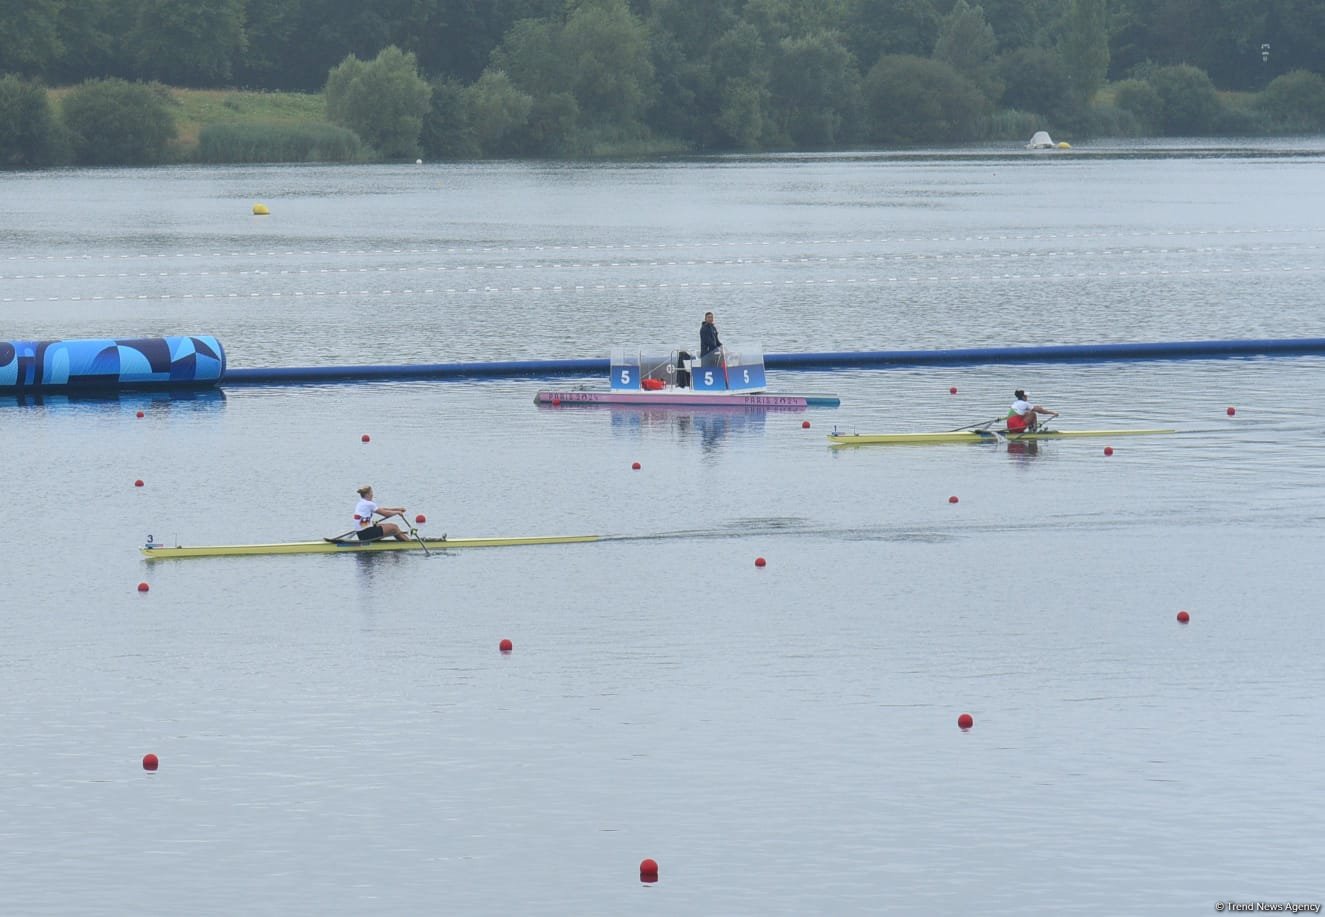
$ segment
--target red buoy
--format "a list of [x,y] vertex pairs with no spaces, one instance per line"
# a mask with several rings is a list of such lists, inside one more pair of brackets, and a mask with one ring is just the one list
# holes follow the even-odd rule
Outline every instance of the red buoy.
[[148,592],[150,588],[148,583],[144,582],[140,582],[137,587],[137,589],[140,593],[144,593]]
[[149,753],[142,758],[142,765],[145,771],[157,771],[159,764],[159,760],[157,754]]
[[959,502],[957,495],[953,495],[948,498],[948,502],[951,504],[955,504]]
[[757,556],[754,562],[756,567],[762,567],[766,566],[766,559],[761,556]]
[[1180,610],[1177,615],[1177,621],[1184,624],[1188,623],[1190,619],[1189,613],[1185,610]]
[[1113,448],[1110,446],[1105,446],[1103,451],[1105,456],[1112,456],[1114,452]]
[[1236,414],[1236,410],[1233,406],[1229,406],[1226,410],[1227,415],[1231,417]]
[[144,482],[141,478],[134,481],[134,486],[140,488],[144,486]]
[[642,466],[640,462],[637,461],[632,463],[632,470],[640,470]]
[[973,717],[968,713],[964,713],[958,716],[957,723],[960,729],[965,730],[969,730],[973,725]]
[[810,429],[811,425],[810,421],[804,420],[801,425],[803,429]]
[[371,439],[370,435],[364,433],[361,437],[361,442],[366,443],[370,443]]
[[421,513],[416,515],[415,520],[415,524],[422,524],[426,522],[426,516]]
[[499,651],[503,653],[509,653],[513,650],[513,645],[510,639],[503,638],[499,644]]
[[651,883],[658,881],[659,868],[657,862],[651,858],[646,858],[640,862],[640,878],[642,882]]
[[141,410],[136,412],[136,417],[138,418],[142,418],[145,416],[143,410],[142,412]]
[[957,394],[958,390],[957,387],[954,386],[949,388],[949,393],[953,395]]
[[554,406],[560,406],[561,401],[560,397],[554,397],[550,403]]

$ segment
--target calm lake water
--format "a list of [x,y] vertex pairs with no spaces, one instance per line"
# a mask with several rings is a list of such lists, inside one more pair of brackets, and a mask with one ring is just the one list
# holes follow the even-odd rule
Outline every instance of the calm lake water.
[[[771,373],[773,390],[837,392],[840,409],[782,412],[537,409],[534,380],[232,388],[180,400],[152,395],[0,406],[11,485],[0,633],[0,911],[15,914],[517,914],[525,915],[1210,914],[1218,901],[1324,902],[1321,557],[1325,555],[1325,357]],[[694,348],[703,311],[715,311],[724,339],[783,352],[1325,335],[1325,138],[1274,144],[1098,147],[1057,154],[978,150],[582,165],[518,164],[121,170],[0,174],[0,339],[216,334],[234,367],[601,357],[616,343]],[[424,556],[274,557],[142,561],[144,539],[191,544],[297,540],[345,531],[358,485],[372,482],[381,501],[428,514],[425,532],[455,536],[577,533],[658,537]],[[950,429],[1003,414],[1016,387],[1062,413],[1062,427],[1176,427],[1176,436],[999,446],[829,449],[825,432]],[[660,882],[638,882],[643,857],[660,862]]]

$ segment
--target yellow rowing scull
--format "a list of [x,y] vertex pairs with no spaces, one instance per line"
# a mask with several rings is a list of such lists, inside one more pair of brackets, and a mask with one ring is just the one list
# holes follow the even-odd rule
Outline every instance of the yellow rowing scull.
[[827,435],[831,445],[908,444],[975,443],[992,443],[1002,440],[1013,442],[1086,437],[1115,437],[1169,434],[1177,432],[1172,429],[1100,429],[1096,430],[1042,430],[1020,433],[1008,433],[1003,431],[969,430],[940,432],[890,433],[871,434],[834,432]]
[[304,554],[354,554],[396,551],[417,551],[426,549],[433,551],[472,548],[582,543],[602,540],[606,536],[594,535],[553,535],[548,536],[493,537],[473,538],[423,538],[406,541],[384,540],[366,542],[325,540],[276,543],[197,546],[174,546],[152,543],[143,546],[140,551],[149,560],[196,557]]

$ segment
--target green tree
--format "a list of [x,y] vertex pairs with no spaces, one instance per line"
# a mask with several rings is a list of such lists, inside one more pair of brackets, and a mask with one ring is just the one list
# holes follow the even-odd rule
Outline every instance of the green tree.
[[859,98],[859,78],[854,59],[833,33],[819,32],[799,38],[785,38],[780,41],[771,80],[772,106],[780,120],[781,132],[797,147],[824,147],[844,142],[858,118]]
[[1211,133],[1220,112],[1220,104],[1213,84],[1205,72],[1189,64],[1158,68],[1147,78],[1163,102],[1163,129],[1167,135],[1198,135]]
[[527,125],[534,102],[533,97],[517,88],[505,71],[490,68],[466,91],[465,108],[467,123],[471,125],[476,143],[485,154],[508,154],[515,151],[510,141]]
[[654,74],[648,53],[649,43],[645,24],[631,13],[624,0],[582,0],[569,18],[560,36],[559,51],[572,62],[570,85],[566,87],[578,105],[584,121],[600,130],[610,127],[616,132],[639,134],[644,110],[651,100]]
[[763,146],[766,134],[773,128],[768,122],[770,94],[765,84],[751,79],[738,77],[725,81],[721,95],[721,106],[716,125],[725,137],[726,145],[741,149],[757,149]]
[[486,71],[500,71],[523,92],[529,93],[565,90],[572,82],[572,62],[566,59],[560,45],[561,23],[551,20],[527,19],[515,24],[492,55],[491,61]]
[[1271,120],[1278,130],[1305,133],[1325,130],[1325,77],[1305,70],[1296,70],[1278,77],[1271,82],[1258,99],[1258,106]]
[[764,41],[771,45],[788,38],[803,38],[813,34],[841,29],[843,22],[843,0],[747,0],[741,12],[741,18],[758,29]]
[[132,67],[116,58],[118,36],[124,31],[117,18],[121,13],[119,0],[79,0],[65,4],[59,20],[60,40],[64,51],[47,71],[48,83],[65,85],[77,83],[89,78],[130,72]]
[[1013,50],[1000,59],[1000,73],[1005,86],[1001,102],[1007,107],[1040,115],[1056,126],[1069,121],[1077,109],[1070,91],[1070,80],[1061,56],[1055,52],[1039,47],[1026,47]]
[[473,127],[470,123],[465,103],[466,89],[458,80],[448,79],[433,80],[429,114],[425,116],[421,130],[420,143],[424,155],[430,158],[451,160],[476,158],[481,152]]
[[454,78],[469,84],[477,79],[490,61],[491,54],[515,24],[525,20],[562,20],[569,4],[564,0],[377,0],[373,6],[383,10],[387,31],[386,41],[416,54],[422,72],[434,76]]
[[946,63],[981,89],[989,99],[996,99],[1003,93],[1003,84],[997,73],[997,41],[992,28],[986,20],[982,6],[971,6],[964,0],[956,0],[951,12],[943,18],[933,52],[933,58]]
[[989,102],[976,86],[944,62],[908,55],[883,56],[871,69],[863,82],[869,138],[886,144],[945,143],[977,139],[982,135]]
[[718,106],[713,125],[718,131],[713,139],[716,146],[756,150],[776,138],[776,121],[771,110],[772,94],[769,86],[771,73],[769,52],[757,29],[749,23],[740,22],[717,40],[710,52],[710,65],[718,96]]
[[1109,37],[1106,13],[1106,0],[1070,0],[1064,31],[1060,44],[1060,53],[1070,77],[1070,88],[1079,108],[1086,108],[1107,77],[1109,62]]
[[[1325,64],[1325,3],[1320,0],[1110,0],[1112,72],[1116,75],[1138,75],[1140,68],[1148,64],[1159,66],[1189,64],[1204,70],[1222,88],[1249,89],[1263,86],[1272,78],[1297,66],[1320,70]],[[1261,44],[1270,44],[1268,60],[1262,60]]]
[[391,43],[392,17],[399,9],[398,0],[365,3],[360,0],[300,0],[293,35],[298,37],[284,45],[283,84],[289,88],[314,91],[324,86],[329,71],[350,55],[368,61]]
[[1154,87],[1148,82],[1136,79],[1122,80],[1114,86],[1115,106],[1132,114],[1140,128],[1146,132],[1159,132],[1163,130],[1164,122],[1164,102]]
[[941,17],[932,0],[846,0],[843,18],[846,43],[862,68],[870,68],[883,55],[904,55],[927,56],[932,53],[939,33]]
[[245,48],[245,0],[129,0],[133,13],[133,23],[124,40],[137,75],[185,86],[209,86],[228,81]]
[[715,49],[731,29],[741,22],[740,12],[745,0],[650,0],[645,15],[649,59],[654,70],[653,91],[644,116],[646,124],[655,135],[682,139],[701,150],[726,145],[731,142],[717,125],[722,103],[722,85],[718,74],[721,64]]
[[565,157],[593,152],[593,138],[585,136],[580,130],[581,114],[578,104],[570,93],[558,92],[535,97],[524,125],[513,133],[511,142],[516,152],[526,155]]
[[1018,49],[1042,46],[1048,29],[1054,22],[1061,0],[980,0],[986,19],[995,30],[1000,54]]
[[1264,41],[1271,45],[1269,58],[1261,70],[1268,70],[1270,75],[1281,74],[1304,68],[1325,76],[1325,0],[1274,0],[1266,14],[1265,35],[1252,41]]
[[1163,66],[1196,59],[1199,54],[1199,34],[1193,26],[1203,18],[1203,9],[1210,0],[1113,0],[1110,47],[1111,60],[1116,58],[1115,72],[1133,76],[1137,67],[1148,63]]
[[64,6],[63,0],[0,0],[0,73],[12,73],[31,77],[44,76],[65,51],[59,32],[59,22]]
[[167,101],[168,92],[164,87],[113,79],[85,82],[76,87],[64,98],[61,108],[63,122],[69,133],[76,163],[92,165],[147,165],[160,163],[167,160],[176,129]]
[[[643,119],[654,97],[654,76],[649,35],[645,24],[631,13],[624,0],[577,0],[564,22],[553,20],[526,20],[513,27],[493,55],[491,68],[506,72],[516,87],[537,102],[536,110],[541,128],[525,137],[543,136],[560,146],[569,141],[564,129],[567,115],[574,110],[580,131],[600,137],[620,139],[639,137],[646,132]],[[549,96],[567,96],[575,105],[566,105],[566,98],[544,102]]]
[[286,75],[286,57],[289,49],[298,43],[299,12],[300,0],[264,0],[247,4],[244,25],[243,52],[236,64],[235,75],[241,81],[270,88],[297,88],[297,84]]
[[711,121],[708,103],[712,96],[712,73],[705,60],[692,60],[673,35],[655,28],[650,28],[650,58],[656,74],[654,99],[646,114],[646,122],[656,135],[699,141],[703,135],[703,126]]
[[325,90],[328,119],[349,128],[385,158],[412,158],[419,153],[419,141],[424,117],[429,111],[431,88],[418,74],[416,58],[390,45],[367,64],[351,55],[328,74]]
[[59,142],[59,125],[53,114],[45,88],[41,84],[23,80],[13,75],[0,76],[0,168],[49,166],[58,160]]
[[741,21],[745,0],[650,0],[648,20],[651,31],[673,37],[678,46],[686,50],[688,59],[701,59],[707,57],[717,38]]

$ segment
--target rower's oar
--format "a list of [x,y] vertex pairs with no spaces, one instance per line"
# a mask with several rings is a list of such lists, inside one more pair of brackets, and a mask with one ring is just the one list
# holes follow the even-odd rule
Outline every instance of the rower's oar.
[[431,552],[428,548],[425,542],[419,534],[417,528],[411,525],[403,513],[398,514],[406,526],[410,534],[419,544],[426,556],[431,556]]
[[355,529],[352,529],[345,533],[335,536],[324,538],[324,541],[336,543],[343,541],[356,534],[358,530],[357,526]]
[[1004,418],[994,418],[994,419],[976,423],[954,429],[947,432],[959,432],[990,427]]

